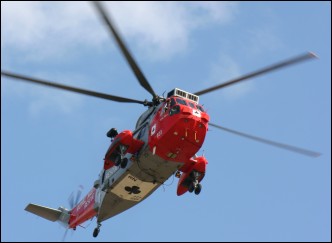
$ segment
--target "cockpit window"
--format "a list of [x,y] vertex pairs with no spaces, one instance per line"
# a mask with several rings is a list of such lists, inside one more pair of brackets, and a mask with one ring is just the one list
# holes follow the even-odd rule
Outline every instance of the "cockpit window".
[[197,108],[202,112],[204,112],[204,110],[202,106],[201,105],[197,105]]
[[193,108],[195,108],[196,110],[195,104],[194,104],[190,102],[188,102],[190,107]]
[[183,105],[187,105],[186,101],[182,100],[183,99],[176,98],[177,103]]
[[189,101],[183,100],[185,99],[177,98],[171,98],[170,107],[172,107],[176,104],[185,105],[190,107],[194,109],[197,109],[202,112],[205,112],[204,108],[202,106]]
[[171,100],[170,107],[173,107],[176,103],[173,97]]

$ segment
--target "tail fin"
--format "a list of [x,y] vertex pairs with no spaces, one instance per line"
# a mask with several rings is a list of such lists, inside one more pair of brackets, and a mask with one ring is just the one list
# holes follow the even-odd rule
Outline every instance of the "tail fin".
[[51,221],[53,222],[58,221],[62,222],[60,223],[68,224],[69,219],[70,215],[68,210],[62,207],[60,207],[57,209],[56,209],[29,203],[25,209],[25,210],[36,215]]

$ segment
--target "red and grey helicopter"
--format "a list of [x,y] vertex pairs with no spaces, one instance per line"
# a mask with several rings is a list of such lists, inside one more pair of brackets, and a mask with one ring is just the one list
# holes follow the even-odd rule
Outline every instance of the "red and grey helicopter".
[[161,186],[170,176],[174,175],[178,178],[177,195],[182,195],[186,192],[200,194],[202,187],[201,182],[205,175],[208,161],[205,156],[197,156],[196,154],[203,145],[208,128],[210,126],[263,143],[285,149],[308,156],[317,157],[319,153],[289,145],[276,142],[226,128],[210,122],[210,117],[199,103],[199,96],[249,79],[272,71],[316,57],[313,53],[308,53],[280,62],[212,87],[192,93],[176,88],[170,91],[166,97],[159,96],[152,87],[137,64],[105,9],[100,2],[93,2],[94,7],[116,42],[141,86],[151,94],[152,99],[142,101],[68,86],[2,70],[0,75],[10,78],[33,83],[117,102],[142,104],[148,108],[138,119],[134,130],[126,130],[119,133],[114,127],[107,132],[112,141],[105,155],[103,165],[98,178],[94,183],[92,188],[86,196],[79,202],[80,191],[74,201],[72,197],[72,207],[69,209],[62,207],[55,209],[34,204],[28,204],[25,210],[51,221],[58,221],[68,229],[75,229],[83,223],[93,217],[97,217],[97,226],[93,232],[93,236],[97,238],[102,222],[140,203]]

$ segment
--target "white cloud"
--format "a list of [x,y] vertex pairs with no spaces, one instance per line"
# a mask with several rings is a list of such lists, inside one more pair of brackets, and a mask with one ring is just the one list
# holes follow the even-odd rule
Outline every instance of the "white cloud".
[[[207,22],[211,22],[215,21],[217,22],[226,23],[231,20],[232,20],[234,16],[237,11],[237,3],[235,2],[229,2],[223,1],[225,2],[211,1],[203,1],[199,2],[193,2],[192,8],[196,8],[197,10],[201,9],[205,13],[201,21],[206,23]],[[199,16],[200,18],[203,16]]]
[[137,37],[138,42],[143,51],[156,59],[156,53],[158,58],[165,58],[170,57],[186,49],[191,33],[198,28],[212,23],[221,24],[228,22],[232,17],[236,11],[237,3],[225,2],[205,2],[125,2],[121,2],[107,5],[114,15],[121,28],[127,36]]
[[103,41],[107,38],[106,33],[100,31],[95,27],[98,23],[94,17],[93,12],[87,3],[63,2],[2,2],[1,5],[1,48],[7,48],[20,53],[22,58],[26,57],[33,60],[38,60],[51,57],[54,58],[64,55],[69,49],[84,45],[98,46]]
[[81,105],[82,101],[82,97],[65,91],[60,93],[58,90],[48,89],[41,87],[38,89],[32,89],[29,95],[34,97],[29,105],[28,110],[31,116],[38,116],[48,111],[59,112],[65,114],[71,114],[73,110],[79,108],[77,107]]
[[[71,80],[80,80],[69,73],[63,73],[62,77],[56,76],[52,73],[42,73],[38,70],[29,68],[31,63],[35,63],[62,62],[73,55],[78,57],[82,50],[88,50],[103,51],[105,46],[111,46],[110,42],[114,42],[91,4],[86,2],[29,2],[1,1],[1,30],[2,68],[10,70],[22,70],[22,59],[24,70],[29,70],[29,75],[37,77],[50,77],[54,80],[66,81],[66,77]],[[130,46],[138,47],[138,52],[144,52],[144,57],[156,60],[168,59],[187,50],[189,41],[193,32],[199,28],[203,28],[212,24],[223,24],[229,22],[236,12],[237,4],[224,2],[104,2],[108,10],[124,36],[127,44],[130,40]],[[29,90],[28,94],[25,89],[26,85],[15,81],[13,84],[8,84],[5,94],[15,94],[22,97],[28,95],[30,99],[29,110],[34,117],[50,109],[66,114],[77,108],[82,103],[80,95],[50,90],[43,87]],[[17,66],[18,60],[21,65]]]
[[[234,59],[227,55],[219,55],[219,60],[215,63],[211,65],[211,68],[209,77],[209,84],[205,84],[206,87],[209,87],[223,83],[239,77],[243,74],[239,65]],[[219,91],[215,91],[215,93],[210,93],[217,97],[221,97],[226,100],[231,101],[238,99],[253,91],[255,85],[251,82],[244,82],[246,81],[223,88],[221,93],[216,93]]]
[[[54,57],[66,55],[69,49],[83,47],[101,48],[103,44],[108,44],[110,39],[105,26],[101,22],[90,3],[84,2],[8,2],[1,2],[1,48],[13,48],[31,59],[42,59],[46,57]],[[190,35],[195,29],[211,23],[221,24],[230,20],[236,11],[236,3],[222,2],[107,2],[107,7],[110,11],[116,23],[120,25],[121,32],[125,35],[126,39],[137,39],[138,46],[153,59],[168,58],[186,49]]]
[[261,26],[258,28],[253,28],[249,30],[247,34],[248,38],[246,39],[248,48],[247,52],[251,54],[252,55],[260,55],[265,54],[268,52],[275,51],[279,49],[282,45],[281,41],[275,34],[273,29],[271,29],[273,25],[269,25],[268,27],[266,26]]
[[[9,100],[13,98],[28,101],[27,105],[29,114],[34,117],[40,116],[50,111],[65,114],[69,114],[73,111],[78,109],[83,104],[84,96],[78,95],[74,93],[53,88],[46,88],[40,85],[31,84],[15,80],[7,81],[5,77],[1,77],[1,96]],[[38,72],[30,76],[37,77],[46,80],[60,80],[62,81],[57,83],[60,83],[78,87],[81,87],[83,83],[89,85],[88,81],[81,75],[66,73],[65,76],[61,74],[60,75],[55,73],[47,74],[42,72]]]

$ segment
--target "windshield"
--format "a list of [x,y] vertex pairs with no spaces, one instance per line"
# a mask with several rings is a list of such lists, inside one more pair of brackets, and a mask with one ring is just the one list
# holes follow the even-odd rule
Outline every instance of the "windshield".
[[196,104],[194,104],[190,102],[189,101],[189,106],[192,108],[196,108],[195,105]]
[[186,101],[182,100],[183,99],[176,98],[177,103],[183,105],[187,105]]
[[[180,98],[177,98],[175,99],[177,104],[189,106],[194,109],[197,109],[202,112],[205,112],[204,108],[200,105],[196,104],[193,103],[188,101],[187,103],[185,100],[184,100]],[[175,103],[175,102],[173,98],[171,100],[171,108]]]
[[202,106],[201,105],[197,105],[197,108],[202,112],[204,112],[204,110]]

